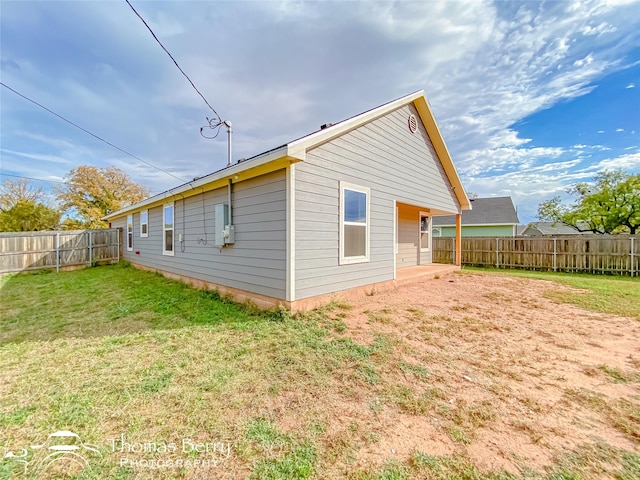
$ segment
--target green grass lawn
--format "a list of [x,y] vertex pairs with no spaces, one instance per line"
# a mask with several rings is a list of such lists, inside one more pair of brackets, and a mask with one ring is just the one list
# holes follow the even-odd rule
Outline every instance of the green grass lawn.
[[[0,316],[0,453],[44,442],[48,433],[67,429],[81,435],[84,442],[98,446],[100,454],[91,454],[91,466],[71,477],[82,479],[196,478],[226,478],[291,479],[324,478],[323,472],[342,464],[345,478],[374,479],[519,478],[502,471],[480,471],[464,455],[434,456],[417,451],[409,462],[390,461],[378,468],[350,468],[356,449],[376,442],[378,433],[366,432],[363,425],[350,424],[346,430],[330,431],[331,418],[342,417],[342,412],[327,412],[322,402],[326,395],[356,398],[366,392],[390,392],[369,405],[374,412],[385,405],[421,415],[420,405],[435,405],[439,396],[416,397],[395,378],[410,378],[417,382],[428,382],[428,367],[396,361],[404,347],[396,338],[377,333],[372,344],[360,344],[341,335],[350,305],[332,304],[323,309],[291,317],[285,312],[267,312],[219,298],[218,293],[193,289],[183,284],[121,264],[70,272],[17,275],[2,278]],[[637,310],[637,283],[611,279],[592,282],[580,275],[577,286],[590,289],[594,298],[585,303],[586,308],[607,308],[606,297],[616,294]],[[143,469],[122,463],[122,452],[133,445],[135,460],[167,459],[207,463],[199,468],[184,466],[163,470]],[[640,471],[640,455],[609,452],[623,464],[619,478],[634,478]],[[529,472],[521,478],[581,478],[561,462],[553,472]],[[0,462],[0,478],[22,478],[22,465],[6,459]],[[300,412],[295,429],[287,428],[287,411]],[[68,478],[61,469],[46,478]],[[558,275],[558,281],[573,281]]]
[[559,292],[549,291],[545,296],[562,303],[571,303],[590,311],[613,314],[623,316],[634,317],[640,320],[640,278],[617,276],[580,274],[518,270],[509,270],[469,267],[465,267],[461,272],[480,273],[487,273],[550,281],[559,283],[583,290],[582,292]]

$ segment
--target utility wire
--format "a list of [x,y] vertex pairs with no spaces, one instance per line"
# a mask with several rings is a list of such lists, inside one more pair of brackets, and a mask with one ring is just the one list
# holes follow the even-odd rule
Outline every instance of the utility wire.
[[137,11],[128,0],[125,0],[126,2],[137,16],[143,23],[149,31],[153,37],[160,46],[167,54],[182,74],[189,82],[194,89],[202,99],[205,103],[213,112],[217,116],[217,121],[219,124],[223,121],[217,112],[209,103],[203,95],[198,89],[193,82],[183,70],[175,59],[171,54],[160,41],[156,35],[151,28],[144,19]]
[[47,180],[38,178],[23,176],[16,175],[0,172],[0,177],[6,176],[7,177],[19,178],[24,179],[43,182],[49,183],[64,184],[65,184],[65,182],[52,180]]
[[77,128],[108,145],[121,152],[143,163],[168,175],[182,182],[186,182],[187,181],[175,175],[140,158],[119,147],[99,136],[93,133],[53,111],[32,99],[20,93],[2,82],[0,82],[1,85],[24,99],[36,105],[55,116]]

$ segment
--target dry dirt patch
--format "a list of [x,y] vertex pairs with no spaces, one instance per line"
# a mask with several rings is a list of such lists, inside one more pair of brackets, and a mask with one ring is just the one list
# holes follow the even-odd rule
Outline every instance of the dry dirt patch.
[[639,343],[640,323],[634,319],[599,314],[544,299],[546,290],[572,289],[552,282],[479,274],[462,274],[426,281],[352,301],[352,308],[342,320],[348,325],[343,334],[368,345],[381,335],[397,340],[394,351],[399,369],[382,371],[375,398],[371,398],[371,385],[363,385],[361,395],[355,384],[347,397],[338,395],[325,399],[327,410],[337,414],[330,416],[328,433],[351,430],[362,446],[353,454],[351,468],[359,468],[393,459],[406,462],[417,451],[433,455],[461,453],[482,469],[521,472],[526,468],[542,471],[557,463],[561,457],[583,446],[598,444],[638,452],[640,438],[636,415],[640,399]]

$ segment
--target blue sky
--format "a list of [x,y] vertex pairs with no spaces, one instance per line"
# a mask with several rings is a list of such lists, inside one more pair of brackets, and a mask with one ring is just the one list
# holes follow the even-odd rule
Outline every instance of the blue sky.
[[[456,2],[157,2],[131,1],[222,118],[233,122],[235,159],[251,156],[315,130],[323,123],[338,121],[414,91],[424,89],[466,189],[483,197],[511,195],[523,222],[534,221],[538,203],[558,194],[567,198],[564,190],[573,183],[590,180],[599,170],[617,168],[640,173],[640,5],[638,1]],[[210,111],[125,2],[0,1],[2,82],[129,152],[185,180],[221,169],[226,163],[225,132],[213,141],[202,138],[199,131]],[[80,165],[117,166],[157,194],[182,182],[129,157],[65,123],[2,87],[0,91],[0,173],[60,182],[71,169]],[[41,183],[48,190],[56,183]]]

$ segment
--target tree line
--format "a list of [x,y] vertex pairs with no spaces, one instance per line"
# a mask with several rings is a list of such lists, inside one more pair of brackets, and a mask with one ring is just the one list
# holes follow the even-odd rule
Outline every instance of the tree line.
[[106,167],[82,166],[70,170],[62,186],[54,188],[53,198],[46,194],[41,187],[36,187],[29,179],[5,180],[0,187],[0,231],[11,232],[26,231],[91,229],[108,228],[108,223],[101,219],[109,214],[147,198],[150,194],[145,186],[135,183],[121,170],[114,166]]
[[612,234],[625,233],[636,234],[640,224],[640,174],[631,174],[621,170],[599,172],[592,183],[578,183],[570,187],[566,192],[575,197],[574,203],[570,205],[564,204],[558,195],[541,203],[538,208],[538,217],[541,221],[562,222],[572,226],[580,231],[601,234]]

